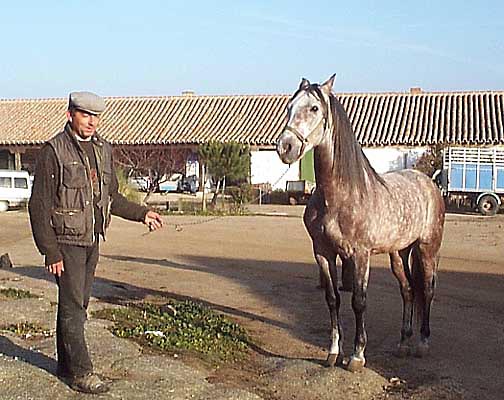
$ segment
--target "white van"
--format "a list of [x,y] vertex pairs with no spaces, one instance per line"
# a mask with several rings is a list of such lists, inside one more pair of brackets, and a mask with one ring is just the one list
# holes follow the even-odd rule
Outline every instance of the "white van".
[[27,171],[19,170],[0,170],[0,212],[4,212],[11,207],[15,207],[26,206],[31,196],[31,182],[29,174]]

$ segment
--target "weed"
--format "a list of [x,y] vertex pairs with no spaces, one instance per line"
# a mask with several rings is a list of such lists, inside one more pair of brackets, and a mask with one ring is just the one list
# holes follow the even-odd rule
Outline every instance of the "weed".
[[245,354],[248,347],[249,339],[244,329],[237,324],[201,305],[190,301],[178,301],[170,299],[167,304],[159,305],[150,303],[134,304],[118,309],[105,309],[94,312],[93,317],[109,320],[115,323],[111,330],[118,337],[134,339],[151,347],[166,351],[185,350],[202,354],[215,361],[233,361],[241,359]]
[[0,298],[16,299],[31,298],[38,298],[38,296],[33,294],[28,291],[23,290],[15,288],[2,288],[4,289],[0,289]]
[[54,335],[50,330],[39,325],[39,324],[27,322],[22,322],[20,323],[12,324],[5,326],[0,326],[0,330],[5,331],[11,332],[26,339],[31,339],[39,337],[50,337]]

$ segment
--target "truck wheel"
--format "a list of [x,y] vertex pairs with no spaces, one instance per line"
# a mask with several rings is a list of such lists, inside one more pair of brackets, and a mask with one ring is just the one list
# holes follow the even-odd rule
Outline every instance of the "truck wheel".
[[8,210],[8,202],[6,201],[0,201],[0,212],[4,212]]
[[483,196],[482,196],[478,203],[478,208],[481,214],[487,216],[492,216],[496,214],[499,208],[498,202],[497,201],[493,196],[489,195],[485,195]]
[[295,198],[297,197],[291,196],[289,198],[289,204],[292,205],[297,205],[298,203],[297,199]]

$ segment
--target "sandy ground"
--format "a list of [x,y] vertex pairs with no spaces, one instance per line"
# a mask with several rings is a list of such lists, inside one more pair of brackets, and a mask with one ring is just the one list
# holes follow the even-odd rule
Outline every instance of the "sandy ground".
[[[267,215],[213,219],[200,217],[166,217],[167,228],[147,235],[141,225],[115,218],[107,240],[103,245],[93,298],[93,308],[114,299],[147,299],[151,296],[178,296],[204,302],[236,319],[248,329],[256,344],[249,366],[212,371],[206,380],[242,388],[266,398],[285,399],[334,398],[335,392],[327,392],[327,388],[347,385],[362,398],[379,398],[375,390],[391,379],[400,378],[396,392],[380,395],[394,398],[501,399],[504,388],[502,373],[504,362],[504,215],[486,218],[475,215],[448,214],[442,248],[437,292],[431,319],[431,354],[426,358],[395,358],[394,352],[399,336],[402,304],[397,284],[389,270],[387,256],[373,256],[367,312],[368,346],[366,350],[369,374],[354,374],[354,378],[336,372],[329,376],[320,365],[325,358],[329,339],[329,318],[323,294],[317,287],[318,273],[313,260],[311,245],[300,218],[303,207],[264,206],[252,208]],[[28,282],[34,291],[54,300],[56,291],[53,283],[45,278],[40,267],[42,260],[35,250],[28,225],[26,213],[20,211],[0,214],[0,253],[9,253],[15,265],[11,271],[0,271],[2,286],[21,286]],[[349,293],[341,295],[346,354],[352,352],[353,320]],[[360,392],[354,388],[367,386],[371,390]]]

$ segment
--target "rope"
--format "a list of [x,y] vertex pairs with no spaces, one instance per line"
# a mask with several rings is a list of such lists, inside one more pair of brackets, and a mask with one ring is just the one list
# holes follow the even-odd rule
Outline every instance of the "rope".
[[[175,231],[180,232],[182,231],[184,227],[204,224],[220,219],[224,217],[224,215],[220,215],[208,219],[195,221],[191,221],[184,223],[176,224],[178,223],[166,223],[163,225],[174,227]],[[272,185],[272,187],[279,183],[283,179],[290,169],[290,164],[286,169],[280,176]],[[142,236],[145,236],[153,232],[154,232],[152,229],[142,234]],[[260,195],[251,200],[251,203],[257,201],[260,197]]]

